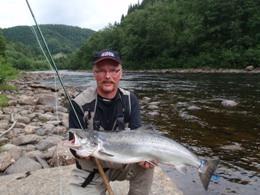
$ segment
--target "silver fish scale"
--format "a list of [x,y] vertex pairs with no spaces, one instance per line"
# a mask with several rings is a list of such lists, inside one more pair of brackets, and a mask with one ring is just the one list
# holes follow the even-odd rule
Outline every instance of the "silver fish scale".
[[[192,165],[196,167],[200,165],[199,159],[191,152],[181,145],[174,141],[157,133],[147,131],[133,130],[128,131],[114,132],[96,132],[97,139],[101,140],[103,149],[105,150],[105,152],[116,156],[114,158],[121,157],[132,159],[133,156],[138,157],[138,160],[157,160],[162,163],[172,164],[176,165],[181,164]],[[120,161],[120,159],[116,159],[115,161]],[[124,161],[128,161],[125,158]]]

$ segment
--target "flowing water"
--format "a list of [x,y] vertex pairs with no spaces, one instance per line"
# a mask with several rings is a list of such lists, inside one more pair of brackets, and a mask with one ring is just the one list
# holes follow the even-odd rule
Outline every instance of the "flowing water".
[[[167,132],[170,137],[181,143],[201,157],[219,157],[221,162],[207,192],[203,191],[196,172],[191,168],[184,176],[171,167],[164,167],[167,172],[170,176],[184,192],[184,194],[248,194],[260,194],[260,151],[260,75],[256,74],[198,74],[184,74],[140,73],[129,73],[124,73],[124,77],[121,83],[121,87],[131,90],[137,95],[140,101],[142,110],[142,118],[145,124],[152,124],[162,131]],[[83,72],[63,72],[63,80],[67,86],[75,86],[84,88],[95,84],[91,73]],[[230,107],[226,107],[221,104],[226,100],[231,100],[236,102],[238,106]],[[47,84],[53,83],[53,80],[43,81]]]

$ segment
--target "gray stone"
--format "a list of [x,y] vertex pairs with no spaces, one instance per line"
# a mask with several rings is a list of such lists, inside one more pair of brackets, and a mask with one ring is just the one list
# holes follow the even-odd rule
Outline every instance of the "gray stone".
[[155,105],[150,105],[149,104],[148,109],[152,110],[156,110],[159,109],[159,106]]
[[9,121],[10,119],[10,115],[8,114],[0,114],[0,118],[1,122],[4,121]]
[[39,98],[37,103],[43,105],[55,106],[56,104],[56,96],[54,95],[45,94],[41,94],[40,93]]
[[24,131],[25,134],[33,134],[37,131],[36,130],[40,128],[40,127],[30,125],[26,125],[28,126],[25,126]]
[[[9,142],[9,139],[5,137],[0,137],[0,146],[5,144]],[[0,133],[1,135],[1,130]]]
[[35,105],[37,100],[37,98],[36,100],[34,96],[21,95],[20,97],[19,95],[19,98],[18,103],[22,105]]
[[160,115],[158,111],[154,111],[146,113],[151,116],[156,116]]
[[58,126],[54,128],[53,131],[54,134],[59,134],[57,135],[64,134],[67,130],[67,128],[63,126]]
[[28,152],[32,151],[36,149],[36,146],[32,144],[28,144],[19,146],[24,152]]
[[32,135],[22,135],[18,137],[13,139],[12,142],[13,144],[17,145],[32,144],[38,143],[41,139],[39,136],[31,134]]
[[61,166],[73,164],[75,162],[75,158],[74,157],[71,153],[68,147],[65,147],[60,141],[56,147],[52,157],[49,162],[50,165],[53,166]]
[[36,156],[40,157],[41,158],[45,158],[45,156],[43,152],[38,150],[32,150],[34,151],[30,151],[26,153],[25,152],[25,156],[29,157],[30,158],[36,158]]
[[15,162],[15,163],[8,167],[5,171],[6,174],[11,174],[24,172],[37,170],[42,168],[42,167],[39,163],[32,159],[25,156],[24,156],[20,158]]
[[52,121],[47,121],[47,124],[50,124],[56,126],[61,125],[63,123],[59,120],[56,120]]
[[9,123],[10,122],[6,121],[1,120],[0,123],[0,129],[2,129],[7,130],[9,127]]
[[250,66],[246,66],[245,70],[250,71],[254,70],[254,66],[252,65],[248,65]]
[[146,102],[148,102],[152,99],[149,97],[143,97],[143,99],[142,100]]
[[223,105],[221,106],[228,107],[234,107],[238,105],[238,103],[232,100],[222,100],[221,104]]
[[36,146],[37,149],[42,151],[46,150],[51,147],[57,145],[60,141],[61,143],[62,137],[56,136],[50,136],[45,139],[40,141]]
[[9,152],[4,152],[0,153],[0,171],[2,172],[14,162],[16,160],[14,160]]
[[26,124],[19,122],[18,121],[15,125],[16,128],[25,128],[26,126]]
[[68,109],[62,106],[58,106],[58,111],[60,112],[67,113],[68,111]]
[[40,128],[36,130],[36,134],[40,136],[43,136],[47,134],[48,132],[48,130],[44,128]]
[[191,107],[190,105],[187,109],[192,111],[195,110],[201,110],[201,108],[197,106],[193,105]]
[[58,113],[60,118],[61,118],[62,123],[67,129],[69,127],[68,123],[69,119],[68,117],[68,113],[62,113],[60,112]]
[[9,106],[14,106],[19,102],[16,100],[9,100],[8,103]]
[[3,171],[18,159],[19,159],[22,153],[22,149],[14,145],[8,144],[7,144],[1,147],[1,151],[5,151],[0,153],[0,171]]
[[[42,169],[31,172],[31,175],[27,176],[25,173],[21,173],[10,175],[0,177],[0,194],[28,194],[32,195],[45,194],[52,194],[54,195],[59,194],[66,195],[70,195],[69,183],[70,179],[71,172],[75,165],[69,165],[71,166],[55,167],[56,168]],[[155,168],[154,180],[152,185],[152,189],[150,195],[184,195],[176,186],[166,174],[158,167]],[[120,182],[116,181],[117,182],[110,182],[112,188],[115,195],[126,195],[128,190],[128,182],[124,181]],[[16,179],[20,177],[22,179]]]
[[20,115],[16,117],[16,120],[21,123],[28,124],[30,123],[31,119],[30,118],[25,116],[20,116]]
[[161,103],[157,101],[158,102],[150,102],[149,105],[159,105]]
[[36,155],[35,158],[37,161],[38,162],[39,162],[43,169],[44,168],[49,168],[50,167],[47,162],[48,161],[46,161],[39,156]]
[[233,144],[225,145],[221,146],[221,149],[226,150],[236,151],[243,150],[243,146],[242,148],[241,144],[237,143],[231,143]]
[[53,124],[45,123],[47,124],[43,125],[43,128],[47,130],[46,131],[47,133],[51,133],[53,130],[55,126]]
[[17,147],[17,146],[13,144],[8,143],[6,144],[1,146],[0,148],[0,152],[8,151],[13,148]]
[[38,114],[38,119],[43,122],[46,122],[51,120],[55,117],[53,115],[49,114]]

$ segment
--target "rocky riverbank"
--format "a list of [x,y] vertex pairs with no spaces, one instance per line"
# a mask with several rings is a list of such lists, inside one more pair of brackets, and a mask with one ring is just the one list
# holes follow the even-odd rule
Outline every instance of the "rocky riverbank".
[[29,171],[61,165],[67,165],[74,162],[73,158],[68,150],[60,145],[65,136],[68,125],[68,119],[67,108],[62,104],[64,97],[62,91],[53,88],[40,85],[38,82],[44,76],[49,76],[51,75],[29,74],[24,74],[19,80],[13,81],[10,83],[17,87],[17,91],[5,91],[4,94],[6,94],[9,99],[8,106],[1,109],[0,112],[0,171],[1,175],[6,174],[10,174]]

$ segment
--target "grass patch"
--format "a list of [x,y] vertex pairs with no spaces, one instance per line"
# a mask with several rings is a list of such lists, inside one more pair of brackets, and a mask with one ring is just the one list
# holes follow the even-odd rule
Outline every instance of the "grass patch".
[[4,84],[0,84],[0,91],[5,91],[6,90],[10,91],[17,90],[17,87],[13,85]]
[[0,94],[0,107],[3,107],[8,106],[8,100],[9,100],[7,96]]

